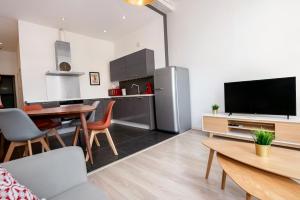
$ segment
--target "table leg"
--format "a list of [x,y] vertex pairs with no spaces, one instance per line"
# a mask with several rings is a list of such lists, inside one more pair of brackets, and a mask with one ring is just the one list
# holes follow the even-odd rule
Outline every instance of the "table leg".
[[85,114],[83,113],[80,114],[81,123],[85,138],[85,142],[87,147],[87,152],[90,158],[91,162],[92,165],[93,163],[93,158],[91,150],[91,146],[89,140],[89,136],[87,126],[86,117],[85,119]]
[[224,190],[225,189],[226,179],[226,173],[223,169],[222,176],[222,180],[221,189]]
[[208,160],[206,174],[205,178],[208,179],[211,167],[214,154],[215,151],[212,149],[210,149],[209,157]]

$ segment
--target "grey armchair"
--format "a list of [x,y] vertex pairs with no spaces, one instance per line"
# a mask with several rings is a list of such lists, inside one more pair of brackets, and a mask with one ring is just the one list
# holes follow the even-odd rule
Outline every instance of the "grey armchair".
[[26,186],[35,194],[40,198],[44,198],[48,200],[103,200],[107,199],[105,195],[101,190],[87,181],[86,165],[82,149],[78,147],[67,147],[65,148],[59,149],[44,153],[16,160],[2,164],[2,166],[8,170],[20,183]]
[[44,138],[47,132],[40,131],[26,113],[25,114],[22,110],[13,108],[14,109],[0,109],[0,129],[5,138],[6,139],[11,142],[5,157],[4,162],[9,161],[15,147],[21,146],[25,146],[25,155],[29,150],[29,155],[32,155],[32,150],[31,143],[40,142],[46,151],[50,150]]

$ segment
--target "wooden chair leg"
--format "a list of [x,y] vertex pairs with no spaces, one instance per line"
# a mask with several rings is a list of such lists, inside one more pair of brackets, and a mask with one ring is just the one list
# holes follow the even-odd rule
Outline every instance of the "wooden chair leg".
[[4,163],[5,162],[9,161],[13,152],[15,147],[15,143],[13,142],[11,142],[5,157],[4,159]]
[[32,150],[31,142],[29,139],[27,142],[29,154],[29,156],[32,156],[33,155]]
[[76,126],[75,132],[73,140],[73,146],[77,146],[79,135],[81,126],[80,128],[80,126]]
[[40,142],[42,146],[46,151],[50,151],[50,149],[44,138],[42,138],[41,137]]
[[95,142],[98,147],[100,147],[100,144],[98,139],[96,135],[95,136]]
[[[90,139],[89,143],[90,141],[90,145],[92,148],[93,143],[96,133],[95,131],[91,131]],[[86,163],[89,159],[89,156],[87,152],[86,157]]]
[[251,200],[252,199],[252,195],[248,193],[246,193],[246,200]]
[[209,157],[208,160],[206,174],[205,178],[208,179],[211,167],[214,154],[215,151],[212,149],[210,149]]
[[107,127],[105,130],[104,130],[109,143],[115,155],[118,155],[118,153],[116,149],[113,141],[109,131]]
[[62,146],[62,147],[66,147],[66,146],[59,134],[56,129],[52,129],[52,131],[59,142]]
[[225,189],[226,181],[226,173],[223,169],[222,176],[222,180],[221,189],[224,190]]

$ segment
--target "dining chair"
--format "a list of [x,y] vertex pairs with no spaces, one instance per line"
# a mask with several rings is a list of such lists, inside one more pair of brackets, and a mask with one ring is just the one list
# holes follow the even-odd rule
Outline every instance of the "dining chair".
[[[94,141],[96,141],[96,135],[100,133],[104,133],[106,136],[110,146],[113,151],[114,155],[118,155],[118,153],[111,136],[108,128],[109,128],[111,124],[112,110],[115,103],[115,101],[110,101],[107,106],[105,114],[103,120],[94,122],[89,122],[87,123],[87,127],[91,134],[90,137],[90,144],[92,148],[92,146]],[[90,160],[89,159],[88,153],[86,156],[86,161]]]
[[[71,121],[70,125],[72,126],[76,126],[75,133],[73,139],[73,146],[76,146],[78,142],[79,134],[82,127],[81,128],[81,123],[80,119],[75,119]],[[87,122],[93,122],[95,121],[96,109],[90,113],[86,116],[87,120]],[[92,105],[93,106],[97,108],[100,103],[100,101],[94,101]],[[97,138],[95,138],[95,143],[96,141],[97,146],[100,146],[100,144]]]
[[[60,125],[61,127],[61,123],[53,120],[51,119],[34,119],[33,121],[36,125],[41,131],[47,131],[48,129],[48,135],[52,133],[57,139],[59,143],[60,143],[62,147],[64,147],[66,146],[64,142],[57,131],[57,129]],[[44,107],[40,104],[32,104],[28,105],[24,105],[23,110],[25,111],[42,110],[43,108]],[[48,138],[47,141],[48,143]]]
[[24,111],[14,108],[10,109],[0,109],[0,128],[6,140],[11,142],[9,146],[8,150],[4,159],[4,163],[5,162],[9,161],[13,152],[16,147],[21,146],[25,146],[25,149],[28,149],[30,157],[32,154],[32,148],[31,144],[34,143],[39,142],[46,151],[51,150],[45,140],[46,132],[41,131],[37,127]]

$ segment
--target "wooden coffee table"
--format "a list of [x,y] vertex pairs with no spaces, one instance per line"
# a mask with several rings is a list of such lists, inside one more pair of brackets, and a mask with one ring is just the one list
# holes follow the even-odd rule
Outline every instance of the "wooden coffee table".
[[201,142],[210,149],[210,152],[207,167],[206,174],[206,178],[208,178],[214,154],[216,152],[221,154],[232,159],[256,168],[275,174],[286,177],[300,180],[300,151],[288,149],[277,147],[272,146],[270,155],[267,157],[260,157],[255,154],[255,147],[253,143],[250,143],[234,141],[218,139],[206,139]]
[[221,154],[217,153],[217,157],[220,164],[223,169],[222,182],[221,189],[225,189],[226,175],[227,175],[238,185],[246,192],[246,199],[250,200],[253,196],[259,199],[266,200],[300,200],[300,185],[295,181],[291,179],[258,169],[229,158]]
[[213,158],[215,152],[217,151],[218,159],[223,169],[222,184],[221,188],[225,189],[226,175],[227,174],[242,188],[247,192],[247,199],[251,199],[251,195],[262,199],[274,199],[278,200],[289,199],[295,199],[300,200],[300,185],[292,179],[300,179],[300,151],[275,147],[271,146],[271,154],[267,157],[260,157],[255,154],[255,147],[253,143],[249,143],[217,139],[207,139],[201,142],[210,149],[206,173],[206,180],[209,176],[210,170]]

